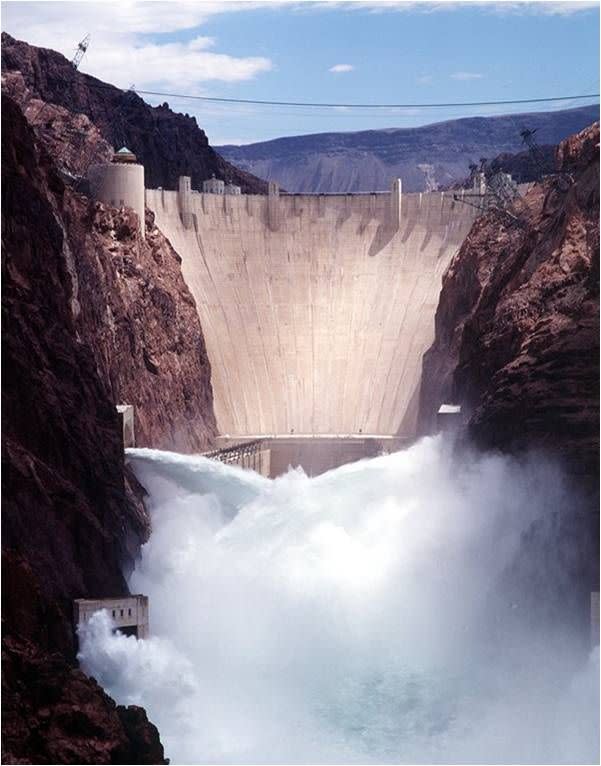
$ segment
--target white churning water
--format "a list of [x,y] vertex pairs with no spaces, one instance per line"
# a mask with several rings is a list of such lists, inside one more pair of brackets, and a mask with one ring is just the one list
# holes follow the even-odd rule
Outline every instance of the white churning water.
[[81,637],[81,663],[119,703],[143,705],[158,728],[171,763],[512,763],[594,762],[598,760],[598,656],[585,657],[563,628],[542,634],[525,619],[518,599],[504,595],[500,577],[514,560],[522,531],[538,516],[570,500],[554,468],[537,460],[518,463],[498,456],[463,456],[460,461],[441,438],[428,438],[405,451],[347,465],[311,480],[298,470],[274,480],[202,458],[149,450],[127,451],[138,478],[148,490],[153,532],[130,583],[133,591],[149,594],[152,638],[142,641],[112,633],[107,614],[98,614]]

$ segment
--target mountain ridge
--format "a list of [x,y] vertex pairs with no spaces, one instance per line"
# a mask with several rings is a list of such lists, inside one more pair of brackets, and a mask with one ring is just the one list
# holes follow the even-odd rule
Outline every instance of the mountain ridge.
[[598,119],[599,105],[593,105],[557,111],[526,113],[488,117],[469,117],[432,123],[416,128],[390,128],[349,132],[329,132],[283,137],[241,146],[225,145],[214,147],[224,158],[246,171],[277,182],[290,191],[315,193],[387,190],[392,177],[402,177],[404,190],[410,192],[432,190],[459,182],[468,175],[469,165],[484,156],[491,158],[504,153],[514,153],[524,149],[519,132],[525,127],[536,130],[539,143],[554,145]]

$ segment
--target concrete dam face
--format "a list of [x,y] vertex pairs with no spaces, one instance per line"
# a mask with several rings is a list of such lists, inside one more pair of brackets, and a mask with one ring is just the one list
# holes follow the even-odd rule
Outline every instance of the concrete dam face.
[[422,355],[433,340],[434,319],[443,273],[471,227],[476,210],[455,200],[451,192],[401,195],[400,182],[394,182],[391,193],[340,195],[280,195],[272,184],[269,196],[205,194],[190,191],[189,179],[182,178],[179,191],[146,190],[146,204],[155,214],[156,222],[182,258],[182,271],[197,304],[211,363],[216,415],[221,434],[232,438],[271,435],[414,435]]

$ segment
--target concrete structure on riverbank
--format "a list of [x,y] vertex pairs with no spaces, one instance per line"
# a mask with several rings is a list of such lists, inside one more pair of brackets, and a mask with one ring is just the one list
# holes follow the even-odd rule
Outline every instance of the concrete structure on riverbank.
[[86,625],[92,615],[101,610],[106,610],[116,629],[127,635],[134,635],[138,638],[147,638],[149,634],[149,612],[148,597],[140,594],[114,598],[92,599],[75,599],[73,618],[76,632]]

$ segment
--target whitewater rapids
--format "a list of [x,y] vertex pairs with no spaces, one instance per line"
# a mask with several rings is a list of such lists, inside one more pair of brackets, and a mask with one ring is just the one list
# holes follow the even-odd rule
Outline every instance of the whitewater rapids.
[[80,636],[80,663],[121,704],[142,704],[160,731],[167,756],[175,763],[587,763],[599,762],[598,653],[584,653],[567,625],[536,627],[517,591],[504,585],[520,548],[520,537],[534,520],[571,502],[557,470],[540,460],[516,462],[497,456],[464,456],[459,461],[441,438],[430,438],[405,451],[344,466],[313,479],[296,470],[275,480],[203,458],[149,450],[128,450],[128,459],[148,493],[153,533],[130,580],[131,591],[149,595],[152,638],[142,641],[112,633],[109,615],[98,612]]

